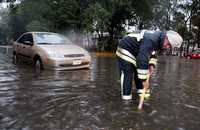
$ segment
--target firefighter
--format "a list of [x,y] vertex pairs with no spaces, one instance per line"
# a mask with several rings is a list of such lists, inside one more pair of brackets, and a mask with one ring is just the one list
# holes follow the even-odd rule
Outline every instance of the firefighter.
[[[159,31],[150,31],[144,30],[139,33],[133,33],[129,34],[120,40],[120,41],[117,48],[116,54],[118,58],[118,64],[120,73],[121,87],[121,91],[122,99],[127,100],[131,100],[132,98],[132,79],[134,78],[136,89],[139,95],[142,93],[143,86],[145,85],[148,74],[151,75],[155,67],[157,61],[154,55],[154,51],[156,51],[170,48],[171,47],[175,47],[179,48],[181,45],[183,41],[182,37],[176,32],[174,31],[169,31],[165,32]],[[150,96],[150,93],[148,89],[145,94],[146,98]]]

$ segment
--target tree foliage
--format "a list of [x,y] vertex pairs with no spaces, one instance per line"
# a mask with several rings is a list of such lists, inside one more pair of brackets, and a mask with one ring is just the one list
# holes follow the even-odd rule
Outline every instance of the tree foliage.
[[142,25],[152,19],[152,8],[154,2],[150,2],[147,0],[52,0],[21,0],[21,3],[15,4],[15,0],[5,0],[11,4],[9,4],[10,10],[10,15],[9,13],[10,19],[9,24],[12,30],[12,36],[16,38],[22,33],[28,31],[48,31],[61,32],[69,29],[73,29],[76,31],[97,32],[101,37],[104,32],[108,32],[110,37],[108,41],[112,43],[115,38],[119,37],[124,30],[124,25],[127,20],[129,24],[138,26],[138,23]]
[[200,46],[200,21],[199,23],[200,19],[200,1],[198,0],[188,0],[190,1],[185,1],[185,3],[180,4],[180,7],[184,13],[183,14],[184,16],[182,17],[182,21],[184,21],[185,28],[183,32],[182,32],[184,37],[188,42],[187,47],[188,45],[187,49],[192,44],[194,49],[194,46],[198,45],[199,48]]
[[[98,33],[100,39],[106,31],[110,36],[105,41],[112,47],[118,37],[122,36],[125,31],[125,25],[134,26],[140,29],[154,29],[158,28],[162,30],[174,29],[181,33],[184,39],[190,39],[192,35],[196,41],[200,41],[199,37],[200,33],[199,31],[200,26],[199,9],[199,0],[165,0],[167,1],[159,0],[20,0],[20,2],[16,3],[16,0],[0,0],[0,2],[9,2],[9,11],[7,21],[8,27],[1,26],[0,29],[9,30],[10,34],[5,34],[16,38],[22,33],[28,31],[45,31],[62,32],[73,29],[76,32]],[[187,33],[190,32],[190,35]]]

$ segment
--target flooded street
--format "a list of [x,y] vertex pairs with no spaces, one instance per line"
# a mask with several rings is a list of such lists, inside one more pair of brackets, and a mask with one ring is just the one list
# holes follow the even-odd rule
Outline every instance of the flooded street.
[[0,130],[199,130],[200,124],[200,60],[186,60],[186,59],[173,56],[160,56],[158,60],[158,65],[150,81],[150,85],[152,89],[152,95],[150,100],[145,105],[144,111],[137,111],[137,102],[134,98],[133,102],[122,102],[120,95],[120,84],[116,58],[112,57],[97,56],[92,53],[92,64],[90,70],[60,71],[55,71],[43,70],[40,74],[36,73],[30,65],[16,64],[18,65],[13,64],[11,57],[2,52],[0,54]]

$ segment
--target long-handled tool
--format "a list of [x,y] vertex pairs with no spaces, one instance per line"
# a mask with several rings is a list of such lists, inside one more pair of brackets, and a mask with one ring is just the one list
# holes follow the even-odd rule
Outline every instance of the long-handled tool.
[[147,79],[145,85],[143,86],[143,90],[141,96],[139,98],[139,103],[138,108],[140,111],[143,107],[144,102],[145,94],[149,87],[149,83],[150,75],[150,74],[147,75]]

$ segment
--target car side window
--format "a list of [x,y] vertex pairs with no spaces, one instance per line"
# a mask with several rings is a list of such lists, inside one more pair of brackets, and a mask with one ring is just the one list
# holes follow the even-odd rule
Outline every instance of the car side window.
[[30,41],[28,42],[33,43],[33,39],[32,34],[25,34],[17,41],[20,43],[25,44],[25,41]]
[[33,43],[33,39],[32,34],[27,34],[25,40],[26,41],[30,41],[28,42]]
[[25,39],[25,35],[24,35],[16,42],[20,43],[24,43]]

